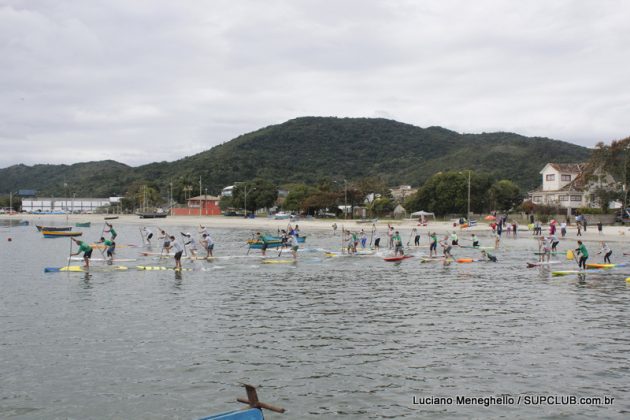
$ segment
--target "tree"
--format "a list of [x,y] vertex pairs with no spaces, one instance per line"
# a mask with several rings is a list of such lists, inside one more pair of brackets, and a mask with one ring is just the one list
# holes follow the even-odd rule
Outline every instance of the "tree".
[[335,209],[335,213],[337,210],[337,204],[339,200],[339,194],[334,192],[321,191],[310,195],[303,200],[300,204],[300,208],[301,208],[307,212],[307,214],[314,214],[320,210],[331,209]]
[[[404,206],[410,211],[421,210],[433,211],[436,215],[457,214],[466,214],[468,207],[468,187],[469,173],[452,171],[433,175],[416,193],[407,199]],[[487,174],[470,172],[470,208],[472,212],[481,213],[489,208],[488,191],[492,183],[492,177]]]
[[255,211],[260,208],[267,208],[274,205],[278,196],[278,190],[276,185],[266,180],[258,178],[253,181],[250,181],[236,184],[236,185],[233,191],[232,200],[233,205],[243,208],[247,207],[247,211]]
[[301,203],[308,197],[318,191],[314,188],[305,184],[294,184],[291,188],[284,202],[283,207],[288,210],[297,211],[301,210]]
[[163,201],[158,188],[153,182],[147,181],[135,181],[129,188],[121,201],[122,209],[129,210],[133,210],[144,207],[151,208],[160,205]]
[[520,189],[516,184],[509,180],[501,180],[493,183],[489,191],[489,201],[491,209],[502,211],[508,211],[521,203],[522,199]]

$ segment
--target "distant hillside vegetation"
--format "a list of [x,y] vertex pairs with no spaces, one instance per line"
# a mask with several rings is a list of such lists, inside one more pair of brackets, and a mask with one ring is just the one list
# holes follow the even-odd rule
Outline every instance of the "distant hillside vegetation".
[[259,177],[281,184],[300,182],[313,183],[325,178],[349,181],[370,176],[381,176],[389,185],[408,184],[418,186],[435,173],[441,171],[469,169],[491,173],[500,178],[511,179],[523,188],[530,188],[540,183],[539,172],[546,162],[579,162],[589,158],[591,150],[570,143],[544,138],[530,138],[511,133],[460,134],[440,127],[422,128],[386,119],[314,117],[303,117],[248,133],[201,153],[172,162],[153,163],[134,168],[113,161],[84,163],[73,165],[37,165],[30,167],[19,165],[0,170],[0,191],[15,190],[19,188],[34,188],[41,191],[58,191],[64,177],[71,179],[76,192],[93,191],[93,195],[105,195],[125,192],[125,187],[135,181],[151,180],[164,190],[169,184],[198,183],[199,175],[210,193],[217,193],[226,185]]

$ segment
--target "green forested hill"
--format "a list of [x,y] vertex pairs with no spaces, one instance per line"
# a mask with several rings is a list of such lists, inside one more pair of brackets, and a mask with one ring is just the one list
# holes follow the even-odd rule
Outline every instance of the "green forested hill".
[[[22,188],[33,188],[44,192],[63,189],[63,176],[70,178],[78,191],[103,191],[105,195],[124,192],[125,186],[137,181],[150,180],[163,189],[172,182],[176,190],[187,184],[197,185],[200,176],[209,193],[217,193],[226,185],[259,177],[281,184],[299,182],[314,183],[323,178],[353,180],[371,176],[380,176],[390,185],[402,184],[420,185],[433,174],[440,171],[467,169],[492,173],[499,177],[513,180],[523,188],[530,188],[540,183],[539,172],[546,162],[577,162],[587,160],[591,150],[569,143],[543,138],[530,138],[511,133],[460,134],[440,127],[422,128],[386,119],[305,117],[295,119],[249,133],[204,152],[172,162],[154,163],[134,168],[114,162],[95,162],[72,165],[39,165],[28,167],[20,165],[0,170],[0,191]],[[98,183],[91,179],[89,173],[98,172]]]

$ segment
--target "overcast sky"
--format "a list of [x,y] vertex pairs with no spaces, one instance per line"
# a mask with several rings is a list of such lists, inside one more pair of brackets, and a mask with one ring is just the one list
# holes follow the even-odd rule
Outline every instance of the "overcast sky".
[[250,1],[96,0],[20,1],[4,0],[0,5],[0,168],[19,163],[72,163],[91,160],[114,159],[134,166],[154,161],[170,161],[208,149],[244,133],[301,116],[384,117],[423,127],[438,125],[460,132],[511,131],[526,135],[545,136],[588,146],[630,136],[630,1],[508,0],[469,1],[321,0]]

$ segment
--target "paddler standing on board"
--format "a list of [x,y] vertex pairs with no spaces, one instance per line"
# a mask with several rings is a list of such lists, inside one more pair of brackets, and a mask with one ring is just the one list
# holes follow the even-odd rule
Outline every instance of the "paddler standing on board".
[[266,251],[268,247],[268,244],[266,239],[264,235],[263,235],[259,232],[257,232],[256,235],[256,242],[260,242],[261,244],[262,257],[266,256]]
[[115,251],[116,243],[112,240],[108,240],[103,237],[101,237],[99,243],[101,243],[107,247],[106,254],[107,257],[109,261],[113,261],[113,255]]
[[80,247],[76,253],[72,253],[71,256],[75,256],[78,255],[82,252],[84,253],[83,257],[84,261],[84,268],[89,269],[89,261],[91,257],[92,253],[92,248],[88,243],[78,240],[74,238],[70,238]]
[[196,257],[197,249],[197,243],[193,236],[189,233],[181,233],[184,237],[188,238],[188,242],[184,242],[184,246],[189,246],[189,249],[191,253],[192,257]]
[[473,233],[471,238],[472,242],[472,245],[474,248],[478,248],[480,246],[479,241],[475,234]]
[[109,229],[103,231],[110,233],[111,237],[111,240],[114,241],[117,236],[117,234],[112,224],[105,222]]
[[402,256],[404,256],[404,252],[402,240],[399,231],[395,231],[395,233],[392,239],[395,247],[395,251],[394,255],[396,256],[400,254]]
[[291,248],[291,252],[294,259],[295,260],[297,260],[298,251],[299,247],[299,243],[297,234],[294,233],[294,234],[290,236],[289,240],[289,244]]
[[459,246],[458,243],[458,236],[456,232],[454,230],[453,233],[451,235],[451,245],[454,246]]
[[437,257],[437,250],[438,240],[436,232],[432,232],[430,236],[430,258],[434,256]]
[[152,245],[151,244],[151,240],[153,236],[153,233],[151,229],[145,226],[144,228],[143,226],[143,232],[148,246]]
[[181,259],[183,252],[183,248],[181,244],[179,242],[174,236],[170,236],[170,242],[167,251],[174,250],[175,254],[174,256],[176,265],[175,266],[175,270],[182,270]]
[[168,234],[162,229],[160,229],[160,234],[162,235],[158,237],[158,240],[163,240],[163,244],[161,252],[162,252],[166,249],[167,251],[170,246],[170,238]]
[[484,250],[482,250],[481,253],[483,259],[492,262],[497,262],[497,257]]
[[606,242],[602,241],[601,244],[601,248],[599,252],[598,251],[598,255],[604,253],[604,263],[608,263],[609,264],[611,263],[610,256],[612,255],[612,251],[609,247]]
[[449,236],[445,234],[443,241],[440,242],[441,247],[442,245],[443,250],[443,254],[445,258],[446,259],[450,258],[452,259],[453,257],[451,253],[452,246],[449,242]]
[[207,252],[207,258],[213,257],[213,253],[214,243],[209,234],[208,233],[204,233],[202,237],[203,238],[201,242],[204,248]]
[[585,246],[580,239],[576,242],[578,243],[578,248],[575,249],[575,251],[580,257],[578,262],[579,268],[586,269],[586,262],[589,256],[588,251]]

